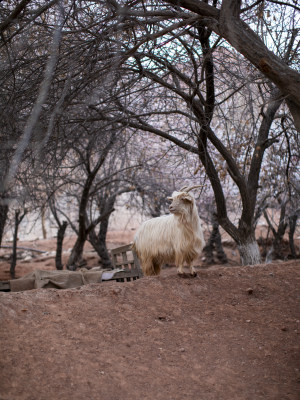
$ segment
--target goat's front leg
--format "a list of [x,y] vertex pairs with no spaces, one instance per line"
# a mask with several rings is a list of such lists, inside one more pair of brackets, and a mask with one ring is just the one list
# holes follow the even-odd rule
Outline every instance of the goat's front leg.
[[193,265],[190,265],[189,268],[190,268],[190,272],[191,276],[196,277],[197,275],[197,273]]
[[179,264],[177,267],[177,272],[179,275],[183,275],[184,273],[183,268],[183,264]]

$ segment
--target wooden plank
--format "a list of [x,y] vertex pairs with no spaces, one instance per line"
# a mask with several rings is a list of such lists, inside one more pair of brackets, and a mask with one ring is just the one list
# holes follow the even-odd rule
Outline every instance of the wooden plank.
[[112,261],[114,268],[117,268],[117,254],[112,254]]
[[131,251],[132,245],[133,244],[129,244],[127,245],[121,246],[117,248],[113,249],[111,249],[111,254],[115,254],[115,253],[119,254],[125,251],[125,252],[127,251]]
[[122,258],[124,267],[129,264],[127,259],[127,255],[126,251],[122,251]]
[[141,277],[142,273],[139,261],[136,254],[132,248],[132,244],[128,244],[130,245],[125,245],[111,250],[112,262],[114,269],[118,268],[122,268],[124,270],[119,272],[115,275],[113,279],[115,280],[124,282],[124,278],[128,281],[135,280]]
[[123,261],[121,262],[122,261],[118,262],[118,261],[113,263],[114,267],[114,269],[117,269],[123,266],[127,266],[129,269],[129,265],[130,266],[135,264],[133,262],[129,260],[129,261],[126,262],[126,265]]

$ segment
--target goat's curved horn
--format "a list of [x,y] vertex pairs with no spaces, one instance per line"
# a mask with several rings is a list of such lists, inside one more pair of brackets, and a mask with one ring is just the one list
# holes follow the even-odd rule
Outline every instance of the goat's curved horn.
[[179,190],[181,192],[186,191],[184,190],[188,188],[188,186],[184,186]]
[[205,186],[203,185],[197,185],[189,187],[184,191],[187,192],[192,191],[190,190],[197,188],[201,188]]

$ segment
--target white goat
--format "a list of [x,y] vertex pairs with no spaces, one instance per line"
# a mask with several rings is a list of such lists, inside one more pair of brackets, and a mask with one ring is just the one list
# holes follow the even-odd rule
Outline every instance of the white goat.
[[200,220],[196,206],[194,196],[188,191],[201,186],[185,187],[177,191],[173,192],[172,197],[167,198],[172,201],[169,209],[171,214],[151,219],[143,223],[138,230],[134,238],[133,247],[139,257],[144,275],[159,275],[163,263],[175,263],[178,274],[183,274],[183,266],[185,262],[190,269],[191,275],[195,276],[196,272],[192,264],[200,254],[205,244]]

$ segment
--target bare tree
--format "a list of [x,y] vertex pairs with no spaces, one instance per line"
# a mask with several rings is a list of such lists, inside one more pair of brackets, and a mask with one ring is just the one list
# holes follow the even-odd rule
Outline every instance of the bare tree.
[[[94,228],[99,214],[93,219],[87,212],[92,193],[104,162],[96,169],[104,147],[99,147],[98,159],[92,152],[80,156],[80,149],[92,142],[92,136],[100,141],[108,136],[107,127],[112,127],[121,138],[124,130],[131,130],[139,139],[142,149],[150,135],[156,135],[156,143],[151,150],[157,149],[166,157],[177,157],[176,170],[178,175],[190,167],[181,151],[187,152],[194,161],[193,169],[198,171],[200,163],[205,171],[215,195],[218,222],[234,239],[239,247],[242,260],[245,264],[259,262],[260,258],[254,235],[257,199],[265,189],[261,178],[267,155],[283,134],[288,140],[295,131],[291,126],[291,118],[284,104],[286,102],[297,126],[299,126],[299,75],[295,69],[299,54],[297,39],[297,5],[290,1],[283,3],[273,0],[253,3],[247,0],[243,6],[236,0],[211,1],[177,0],[153,2],[118,2],[114,0],[94,2],[86,1],[65,3],[58,1],[41,2],[37,1],[1,4],[1,55],[5,61],[0,71],[2,131],[0,153],[1,173],[0,236],[4,226],[13,180],[27,168],[32,170],[30,181],[42,181],[48,170],[57,172],[51,193],[80,186],[78,227],[70,217],[70,222],[81,237],[85,239]],[[154,196],[146,182],[137,187],[151,213],[158,214],[163,207],[163,196]],[[227,196],[228,189],[240,200],[235,217],[229,211]],[[78,165],[73,164],[70,154],[77,154],[77,161],[82,157]],[[281,16],[276,21],[267,15],[272,11]],[[89,210],[100,211],[95,201]],[[128,184],[124,176],[120,191]],[[280,118],[287,122],[280,127]],[[36,185],[27,185],[36,189]]]
[[63,268],[62,258],[63,244],[64,237],[66,229],[67,229],[68,223],[67,221],[61,221],[59,217],[57,208],[55,202],[54,195],[52,195],[49,199],[48,204],[49,202],[49,207],[54,218],[58,226],[57,235],[56,255],[55,260],[55,265],[57,270],[62,270]]
[[[266,80],[261,86],[259,82],[260,76],[255,77],[255,72],[249,63],[243,63],[242,71],[245,76],[239,77],[230,67],[225,76],[233,76],[236,82],[235,87],[223,90],[216,83],[222,75],[221,68],[216,72],[215,60],[219,58],[227,66],[226,57],[230,56],[230,61],[238,57],[225,47],[217,49],[221,39],[213,36],[213,31],[219,34],[209,19],[189,20],[190,15],[186,15],[186,28],[182,31],[178,25],[164,25],[164,18],[172,18],[170,9],[161,10],[157,8],[148,13],[133,9],[125,10],[114,4],[117,15],[123,11],[123,19],[128,15],[145,25],[157,18],[157,27],[152,27],[153,33],[138,37],[141,31],[136,29],[136,36],[132,36],[124,46],[124,53],[133,55],[126,64],[126,70],[141,78],[133,93],[142,92],[139,104],[129,98],[119,106],[119,114],[115,114],[114,120],[125,123],[124,114],[127,116],[126,123],[133,128],[151,132],[170,141],[188,151],[198,155],[201,162],[204,167],[215,194],[218,222],[232,236],[238,245],[243,264],[251,264],[260,262],[260,252],[255,240],[254,223],[255,210],[261,170],[265,153],[277,140],[276,135],[270,137],[274,120],[283,100],[279,89]],[[240,157],[232,145],[232,136],[227,140],[217,127],[214,118],[217,109],[226,108],[232,99],[238,98],[240,108],[243,94],[240,90],[251,86],[251,78],[258,81],[256,92],[262,92],[262,104],[260,109],[251,103],[247,109],[244,101],[244,112],[255,114],[255,130],[249,138],[244,164],[240,164]],[[226,201],[220,175],[226,170],[238,190],[241,201],[241,211],[237,227],[228,216]],[[195,4],[194,12],[199,4],[218,18],[222,15],[225,29],[229,11],[226,0],[222,5],[221,11],[202,2]],[[284,39],[289,41],[282,58],[288,61],[295,48],[295,37],[293,33]],[[182,128],[179,133],[169,127],[180,114],[190,129]],[[146,109],[142,105],[147,92],[156,93],[156,105]],[[183,18],[177,9],[172,9],[175,18]],[[219,168],[217,152],[223,161],[222,172]],[[290,74],[295,78],[299,75],[291,69]],[[251,70],[251,76],[247,76],[246,70]],[[233,13],[234,22],[239,18]],[[261,41],[261,48],[265,51],[265,46]],[[191,3],[179,2],[184,6]],[[172,102],[177,104],[172,109]],[[112,120],[111,113],[107,120]],[[165,98],[170,98],[168,104]],[[126,49],[126,44],[131,50]],[[274,55],[274,60],[279,57]]]
[[[262,38],[252,28],[253,9],[260,18],[264,10],[264,1],[258,1],[241,9],[241,0],[213,0],[210,6],[208,0],[203,1],[185,0],[166,0],[159,3],[153,2],[151,10],[145,10],[142,2],[129,3],[125,5],[116,1],[110,1],[109,6],[114,8],[115,13],[124,19],[128,18],[126,29],[132,29],[134,22],[139,26],[145,26],[146,34],[137,40],[127,54],[129,56],[145,43],[164,36],[174,29],[181,27],[187,27],[193,24],[198,20],[203,26],[225,40],[242,55],[277,87],[286,101],[292,114],[298,130],[300,130],[300,77],[298,72],[289,66],[289,58],[282,59],[267,47]],[[291,18],[295,18],[295,13],[299,12],[300,8],[292,2],[281,2],[269,0],[269,4],[275,3],[282,7],[289,7]],[[296,24],[292,31],[293,42],[299,32]],[[163,26],[158,30],[151,32],[155,22]],[[163,25],[162,22],[168,20],[168,24]],[[169,43],[169,38],[164,42]],[[172,25],[172,21],[177,22]],[[245,23],[249,21],[250,19],[250,24]]]

